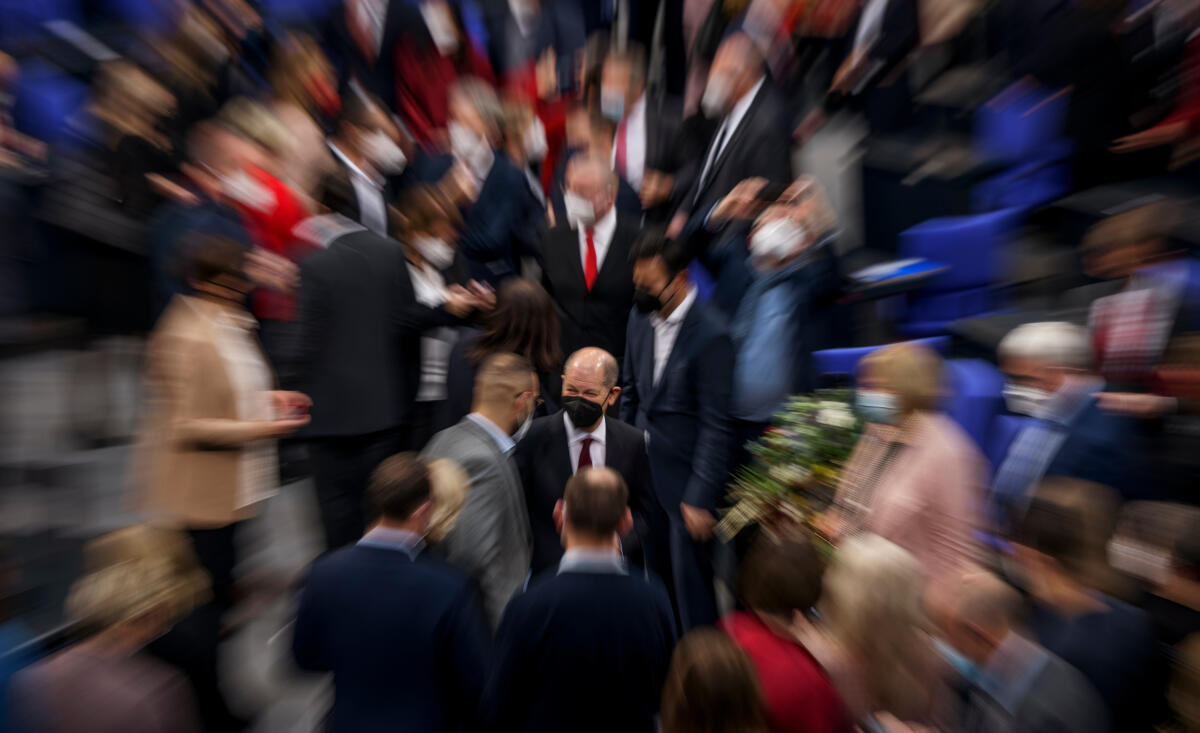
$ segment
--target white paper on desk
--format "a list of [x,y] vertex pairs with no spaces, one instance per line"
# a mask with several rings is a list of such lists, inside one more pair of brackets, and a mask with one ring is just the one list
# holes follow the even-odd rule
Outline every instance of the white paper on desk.
[[851,279],[861,282],[870,283],[881,281],[890,277],[895,273],[907,267],[923,262],[923,258],[907,258],[909,259],[896,260],[882,263],[859,270],[850,275]]

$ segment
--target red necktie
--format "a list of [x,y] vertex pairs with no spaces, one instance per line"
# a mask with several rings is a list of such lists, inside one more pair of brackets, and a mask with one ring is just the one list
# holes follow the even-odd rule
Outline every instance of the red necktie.
[[589,293],[597,276],[597,258],[593,236],[594,229],[590,227],[585,230],[587,248],[584,266],[585,283]]
[[583,439],[576,472],[586,467],[592,467],[592,462],[590,452],[590,446],[592,442],[592,438],[588,437]]
[[626,178],[627,137],[626,133],[627,129],[626,122],[623,118],[618,128],[616,137],[615,160],[615,166],[618,173],[622,178]]

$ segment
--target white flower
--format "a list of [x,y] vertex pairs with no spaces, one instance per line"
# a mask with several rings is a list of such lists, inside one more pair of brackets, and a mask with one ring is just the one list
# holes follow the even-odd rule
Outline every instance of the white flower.
[[842,403],[833,403],[838,405],[838,408],[824,408],[819,411],[816,417],[816,421],[820,424],[829,427],[845,429],[851,428],[855,423],[856,418]]

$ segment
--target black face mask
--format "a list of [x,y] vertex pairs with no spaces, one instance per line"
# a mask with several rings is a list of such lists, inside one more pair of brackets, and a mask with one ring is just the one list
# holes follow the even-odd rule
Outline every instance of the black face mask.
[[[568,396],[562,398],[562,406],[568,417],[575,426],[580,429],[588,428],[597,422],[604,415],[604,404],[593,402],[581,396]],[[606,394],[604,400],[609,396]]]
[[665,306],[661,298],[662,294],[670,285],[669,282],[657,295],[653,295],[639,288],[635,289],[633,302],[634,306],[639,313],[647,314],[659,311]]

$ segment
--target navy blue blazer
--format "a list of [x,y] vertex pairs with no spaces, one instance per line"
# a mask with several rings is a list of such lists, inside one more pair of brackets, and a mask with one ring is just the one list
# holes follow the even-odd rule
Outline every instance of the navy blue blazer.
[[294,629],[293,655],[301,669],[334,672],[335,698],[327,730],[331,733],[360,733],[402,730],[427,733],[475,729],[475,714],[486,676],[487,639],[481,607],[467,575],[426,554],[413,559],[403,550],[355,545],[319,558],[313,565],[303,591]]
[[506,610],[495,640],[495,662],[484,693],[482,730],[509,733],[592,733],[652,733],[676,634],[671,606],[664,589],[637,576],[579,569],[556,574],[555,569],[536,577],[527,592],[514,598]]
[[1144,455],[1140,427],[1131,419],[1105,412],[1099,408],[1095,398],[1091,397],[1088,404],[1070,424],[1068,435],[1045,472],[1044,476],[1059,476],[1079,479],[1112,487],[1126,499],[1149,498],[1148,487],[1139,482],[1146,480],[1148,474],[1137,465],[1138,457]]
[[[482,185],[476,200],[464,209],[464,225],[459,237],[458,248],[467,259],[471,278],[496,286],[506,278],[519,274],[519,258],[523,255],[539,257],[538,243],[544,231],[545,215],[544,209],[535,197],[523,172],[501,151],[496,151],[493,165]],[[418,177],[427,182],[440,180],[453,164],[453,156],[445,155],[429,159],[423,165]]]
[[695,301],[685,317],[658,386],[653,384],[654,358],[654,331],[648,316],[633,311],[628,324],[621,408],[621,420],[649,433],[648,449],[653,481],[658,498],[670,516],[679,517],[679,502],[713,511],[722,500],[736,443],[728,409],[732,384],[733,352],[727,329],[706,304]]

